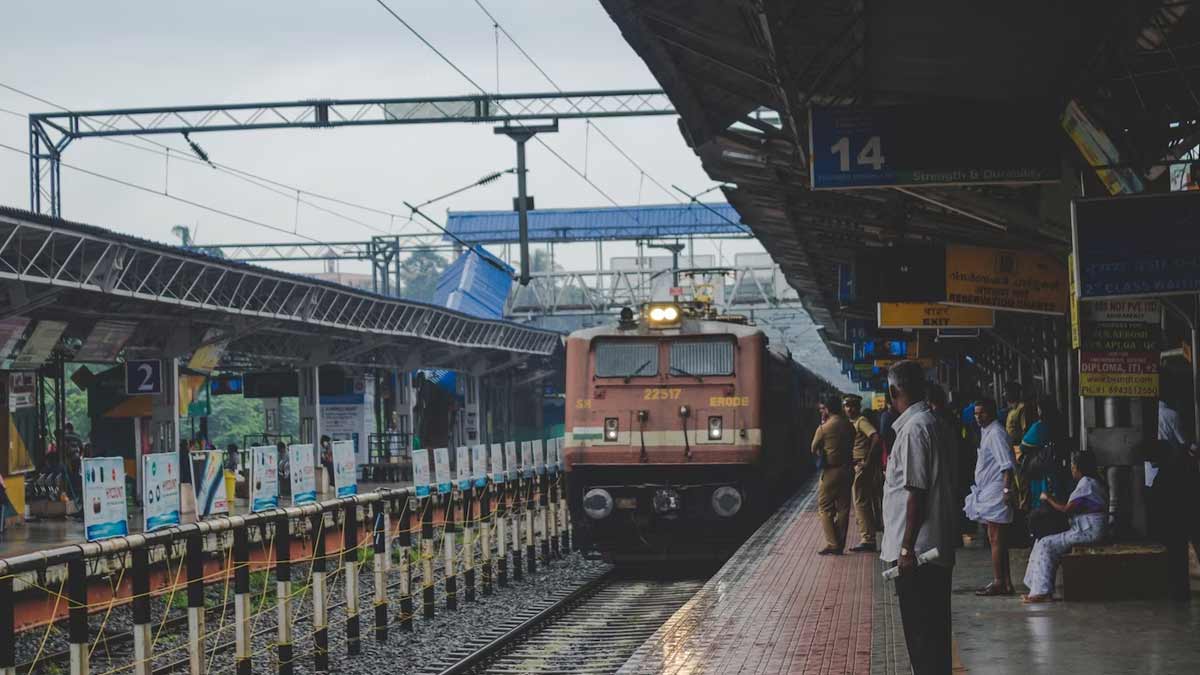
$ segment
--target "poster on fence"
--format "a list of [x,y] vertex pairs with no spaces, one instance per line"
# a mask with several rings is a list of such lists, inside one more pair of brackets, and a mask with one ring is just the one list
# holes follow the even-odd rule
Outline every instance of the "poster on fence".
[[448,448],[436,448],[434,451],[434,464],[435,478],[439,494],[450,494],[452,486],[452,479],[449,461],[449,452]]
[[535,472],[534,441],[523,441],[521,444],[521,464],[522,474],[524,478],[529,479],[533,477]]
[[430,496],[431,490],[431,482],[429,455],[428,449],[412,449],[411,454],[413,469],[413,477],[416,496],[422,498]]
[[488,457],[487,446],[483,445],[475,445],[471,447],[472,461],[472,477],[475,487],[480,488],[486,487],[487,481],[487,461]]
[[504,447],[506,470],[506,476],[508,480],[517,480],[520,476],[520,466],[518,460],[517,443],[514,441],[509,441],[504,443]]
[[250,495],[251,512],[256,512],[279,507],[278,452],[275,446],[251,446],[250,451],[251,458]]
[[332,447],[334,467],[334,483],[337,497],[351,496],[357,494],[357,476],[355,448],[355,441],[348,440],[332,441]]
[[459,446],[456,450],[456,471],[458,487],[462,491],[469,489],[471,485],[470,448],[463,446]]
[[192,483],[192,487],[196,504],[197,518],[230,513],[229,503],[224,476],[224,452],[214,450],[190,453]]
[[142,455],[143,519],[143,529],[148,532],[180,524],[179,456],[174,452]]
[[128,535],[127,511],[124,460],[120,457],[101,457],[82,459],[84,514],[85,533],[88,541]]
[[536,474],[540,476],[545,474],[547,461],[546,454],[546,444],[550,441],[539,440],[535,440],[530,442],[533,446],[534,462]]
[[559,456],[561,444],[559,438],[552,438],[547,440],[547,461],[546,468],[551,477],[557,476],[560,461]]
[[313,444],[294,444],[289,447],[290,486],[293,506],[316,502],[316,494],[315,458]]
[[493,483],[504,484],[506,478],[504,466],[504,459],[503,446],[497,442],[490,445],[490,464]]

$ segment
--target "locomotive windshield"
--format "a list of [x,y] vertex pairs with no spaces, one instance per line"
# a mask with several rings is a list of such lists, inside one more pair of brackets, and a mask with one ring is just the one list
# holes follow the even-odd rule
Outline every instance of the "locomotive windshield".
[[702,341],[679,341],[670,343],[669,360],[670,374],[686,376],[723,376],[732,375],[734,371],[734,347],[732,342],[727,340],[706,340]]
[[647,341],[643,342],[606,340],[597,342],[595,348],[595,376],[600,377],[617,377],[656,376],[659,371],[658,343]]

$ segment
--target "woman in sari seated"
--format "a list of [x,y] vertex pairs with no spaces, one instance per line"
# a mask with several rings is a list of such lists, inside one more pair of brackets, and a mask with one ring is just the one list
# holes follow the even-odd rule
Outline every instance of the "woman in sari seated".
[[1072,456],[1071,469],[1072,476],[1078,483],[1065,504],[1044,493],[1040,497],[1048,506],[1067,515],[1070,525],[1066,532],[1046,536],[1037,540],[1032,550],[1024,579],[1030,591],[1023,599],[1027,603],[1047,602],[1052,599],[1059,559],[1075,545],[1094,543],[1102,539],[1107,517],[1107,490],[1098,478],[1095,457],[1090,453],[1077,453]]

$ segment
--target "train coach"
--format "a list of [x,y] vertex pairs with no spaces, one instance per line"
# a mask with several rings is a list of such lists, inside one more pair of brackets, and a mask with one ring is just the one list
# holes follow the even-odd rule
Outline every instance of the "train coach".
[[831,386],[769,343],[766,334],[743,319],[719,316],[704,303],[656,303],[643,306],[640,316],[625,308],[617,325],[576,331],[567,338],[565,463],[573,522],[579,543],[617,562],[721,558],[735,550],[796,487],[810,467],[809,443],[817,424],[816,405],[819,396],[832,391]]

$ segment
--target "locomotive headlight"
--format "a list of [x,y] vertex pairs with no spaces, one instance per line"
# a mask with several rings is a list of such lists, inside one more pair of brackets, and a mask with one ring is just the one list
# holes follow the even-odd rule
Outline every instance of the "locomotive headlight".
[[742,504],[743,498],[740,492],[735,488],[731,486],[722,486],[713,491],[711,502],[712,508],[716,514],[723,517],[732,517],[738,513]]
[[618,439],[618,418],[613,418],[605,418],[604,429],[604,439],[608,442],[616,442]]
[[643,315],[648,319],[648,323],[651,328],[669,328],[678,326],[682,317],[680,309],[677,305],[671,303],[647,304],[643,309]]
[[583,498],[583,508],[586,515],[595,520],[599,520],[605,518],[611,514],[614,505],[614,501],[611,494],[606,490],[599,488],[594,488],[587,491]]
[[723,436],[723,418],[719,416],[712,416],[708,418],[708,440],[720,440]]

